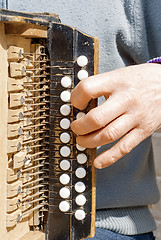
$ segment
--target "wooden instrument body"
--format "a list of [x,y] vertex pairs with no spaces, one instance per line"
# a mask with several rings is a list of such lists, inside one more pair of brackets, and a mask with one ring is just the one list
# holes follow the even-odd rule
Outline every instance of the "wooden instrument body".
[[[90,75],[96,74],[98,70],[98,40],[82,33],[73,28],[61,24],[57,15],[30,14],[1,10],[0,15],[0,57],[0,163],[1,167],[0,178],[0,239],[11,240],[40,240],[44,239],[53,240],[71,239],[76,240],[94,236],[95,208],[95,170],[92,163],[95,156],[95,150],[86,149],[81,152],[76,147],[75,137],[70,129],[65,130],[60,127],[60,119],[67,118],[71,121],[75,118],[79,111],[71,106],[70,102],[65,103],[60,98],[61,92],[66,90],[70,92],[75,85],[79,82],[77,75],[80,70],[85,70]],[[86,190],[82,193],[87,200],[84,206],[78,206],[74,200],[78,194],[75,190],[74,186],[78,181],[82,181],[86,186]],[[58,179],[63,172],[70,176],[70,182],[66,186],[70,191],[70,196],[66,199],[62,199],[58,193],[63,186]],[[60,168],[60,163],[64,158],[60,153],[60,149],[64,146],[70,147],[71,153],[66,159],[70,162],[70,170],[64,171]],[[68,75],[72,80],[72,85],[66,89],[61,84],[61,78]],[[82,55],[88,57],[88,64],[83,67],[79,66],[77,62],[77,58]],[[83,167],[86,172],[86,176],[80,180],[76,175],[75,172],[78,167]],[[86,214],[84,220],[79,220],[75,218],[75,211],[81,208]],[[69,210],[65,212],[60,211],[59,205],[61,201],[67,201],[70,206]],[[66,105],[70,106],[70,112],[68,116],[62,116],[60,109],[62,105]],[[80,165],[77,161],[77,155],[84,153],[88,159],[86,163]],[[61,142],[60,136],[62,132],[70,134],[70,141],[66,144]],[[89,111],[92,107],[96,106],[96,101],[91,101],[85,112]]]

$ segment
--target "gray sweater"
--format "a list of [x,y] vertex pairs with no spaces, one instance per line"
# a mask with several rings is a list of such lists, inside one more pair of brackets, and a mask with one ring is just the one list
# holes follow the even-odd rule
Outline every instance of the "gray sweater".
[[[161,0],[86,0],[88,1],[80,0],[47,0],[49,1],[37,0],[34,1],[30,0],[26,1],[22,0],[10,0],[9,5],[12,10],[21,10],[34,12],[39,11],[47,11],[54,12],[60,15],[62,22],[77,28],[91,35],[99,37],[100,43],[100,72],[105,72],[129,65],[143,63],[154,57],[161,56]],[[159,193],[156,184],[151,139],[148,138],[138,146],[130,153],[113,165],[105,169],[97,171],[97,210],[96,226],[106,228],[124,234],[132,235],[139,233],[148,232],[155,229],[155,224],[147,206],[157,202],[159,198]],[[99,148],[98,153],[104,150],[111,146],[107,145]]]

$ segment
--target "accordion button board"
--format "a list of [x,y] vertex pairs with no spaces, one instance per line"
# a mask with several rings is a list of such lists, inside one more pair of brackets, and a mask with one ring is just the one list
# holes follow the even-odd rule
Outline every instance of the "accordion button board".
[[6,240],[79,240],[94,236],[95,215],[96,179],[94,167],[92,163],[96,153],[96,149],[87,149],[77,144],[75,136],[70,127],[70,123],[74,120],[82,117],[92,108],[96,106],[96,100],[92,100],[84,110],[80,111],[72,106],[70,102],[71,90],[83,79],[98,72],[98,39],[89,36],[71,27],[61,24],[58,16],[46,14],[31,14],[0,10],[0,29],[1,33],[0,40],[0,98],[1,102],[0,111],[0,163],[2,168],[0,176],[0,187],[1,191],[0,200],[1,211],[0,230],[0,238]]

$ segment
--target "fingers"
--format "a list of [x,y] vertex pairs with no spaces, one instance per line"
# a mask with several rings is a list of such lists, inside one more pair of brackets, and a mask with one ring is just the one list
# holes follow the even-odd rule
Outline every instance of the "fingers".
[[146,138],[149,136],[145,136],[144,131],[140,129],[136,128],[132,130],[127,134],[117,143],[110,149],[102,153],[98,156],[96,158],[94,161],[94,163],[95,167],[100,169],[103,168],[107,167],[111,165],[128,153],[134,148],[141,142]]
[[98,147],[117,140],[131,130],[135,125],[135,119],[129,114],[124,114],[116,119],[104,128],[83,136],[78,136],[76,140],[79,145],[83,147],[92,148]]
[[79,109],[84,109],[87,105],[90,100],[93,99],[97,98],[104,95],[107,95],[115,90],[117,85],[116,82],[117,79],[120,79],[120,74],[118,74],[118,70],[117,70],[106,73],[100,74],[93,76],[90,77],[86,79],[81,80],[81,81],[75,88],[71,93],[71,102],[73,106]]
[[99,106],[93,109],[86,114],[86,115],[79,119],[74,121],[71,125],[71,128],[75,134],[80,135],[85,135],[91,132],[95,131],[104,127],[110,122],[112,121],[124,113],[125,113],[131,103],[130,98],[125,96],[124,98],[120,98],[120,96],[119,94],[115,94],[110,98],[106,101],[106,102]]

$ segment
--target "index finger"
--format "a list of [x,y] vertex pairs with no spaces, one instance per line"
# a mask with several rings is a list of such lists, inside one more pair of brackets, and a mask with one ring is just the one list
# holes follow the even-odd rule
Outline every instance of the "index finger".
[[98,98],[99,97],[103,95],[106,95],[114,91],[115,88],[116,90],[116,79],[117,81],[119,77],[120,79],[120,72],[117,70],[106,73],[100,74],[81,80],[81,81],[75,88],[71,93],[71,102],[73,106],[79,109],[83,109],[87,106],[89,101],[92,99]]

